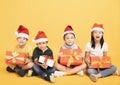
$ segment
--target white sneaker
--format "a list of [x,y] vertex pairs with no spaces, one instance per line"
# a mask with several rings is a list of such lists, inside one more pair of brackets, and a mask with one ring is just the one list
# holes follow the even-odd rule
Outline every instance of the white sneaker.
[[29,71],[28,69],[28,77],[31,77],[33,72],[31,68]]
[[50,76],[50,80],[51,82],[55,82],[54,74],[52,73]]
[[96,82],[98,78],[97,78],[95,74],[92,74],[89,76],[92,81],[95,82]]
[[79,74],[77,75],[84,76],[84,71],[82,70],[76,74]]
[[64,76],[65,74],[65,72],[61,71],[55,71],[54,74],[55,78],[56,77]]

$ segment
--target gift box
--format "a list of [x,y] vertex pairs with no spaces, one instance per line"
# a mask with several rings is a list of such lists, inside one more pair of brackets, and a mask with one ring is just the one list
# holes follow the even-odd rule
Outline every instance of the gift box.
[[62,56],[60,56],[60,64],[64,65],[68,67],[72,66],[76,66],[82,64],[83,63],[83,59],[80,55],[81,52],[83,52],[79,49],[61,49],[60,51],[62,54]]
[[24,65],[25,64],[25,60],[27,57],[27,55],[25,53],[19,52],[6,51],[6,55],[5,60],[7,64],[13,64]]
[[38,61],[41,63],[45,63],[47,66],[52,67],[53,67],[55,62],[52,57],[43,55],[44,56],[40,56]]
[[96,57],[90,57],[91,67],[92,68],[110,68],[111,66],[111,58],[107,56],[100,57],[94,56]]

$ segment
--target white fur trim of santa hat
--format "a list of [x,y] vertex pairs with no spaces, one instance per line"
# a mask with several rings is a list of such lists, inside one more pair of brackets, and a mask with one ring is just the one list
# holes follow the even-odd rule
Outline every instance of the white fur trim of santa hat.
[[19,37],[24,37],[28,39],[29,37],[27,34],[23,33],[17,33],[15,32],[18,38]]
[[63,33],[65,34],[64,35],[68,33],[73,33],[75,36],[75,39],[77,39],[77,38],[75,34],[74,31],[67,31]]
[[72,33],[75,34],[74,31],[66,31],[65,30],[64,35],[68,33]]
[[93,27],[95,28],[92,28],[91,32],[97,30],[104,32],[103,28],[97,27]]
[[37,43],[41,42],[45,42],[48,41],[48,38],[41,38],[36,40],[34,39],[33,38],[33,42]]

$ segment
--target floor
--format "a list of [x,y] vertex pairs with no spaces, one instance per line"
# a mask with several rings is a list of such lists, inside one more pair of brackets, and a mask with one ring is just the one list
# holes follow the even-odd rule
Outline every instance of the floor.
[[120,85],[120,77],[112,75],[112,76],[107,77],[98,79],[98,81],[96,83],[92,82],[86,74],[82,77],[78,75],[67,76],[57,77],[55,79],[55,83],[51,83],[44,80],[36,76],[32,77],[27,77],[27,75],[24,77],[20,77],[16,74],[14,73],[10,73],[6,72],[5,67],[6,69],[6,65],[3,58],[0,58],[0,64],[1,62],[0,71],[0,80],[1,84],[6,85],[15,85],[19,84],[23,85],[27,84],[26,85],[30,84],[28,85],[39,85],[37,84],[44,85],[64,85],[62,84],[70,85],[68,84],[73,85],[73,84],[76,85],[81,85],[79,84],[86,85]]

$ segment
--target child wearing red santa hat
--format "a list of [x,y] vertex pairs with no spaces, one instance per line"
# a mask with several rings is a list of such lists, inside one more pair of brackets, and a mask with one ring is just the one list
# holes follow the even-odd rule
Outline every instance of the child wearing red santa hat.
[[85,59],[87,66],[87,72],[90,78],[93,82],[96,82],[98,78],[105,77],[110,75],[114,73],[118,75],[120,75],[120,73],[117,69],[116,66],[112,65],[108,68],[95,68],[91,67],[90,57],[95,57],[93,56],[100,57],[107,56],[108,46],[106,42],[104,42],[103,33],[104,35],[104,29],[102,24],[99,24],[95,23],[92,28],[91,31],[91,41],[88,43],[87,43],[85,51]]
[[32,54],[32,50],[31,46],[27,45],[27,43],[29,36],[29,30],[25,27],[22,25],[21,24],[18,28],[18,29],[15,33],[17,37],[17,41],[19,43],[16,45],[14,50],[12,51],[17,52],[24,52],[27,56],[27,58],[25,60],[25,64],[24,65],[14,64],[8,64],[7,68],[5,69],[9,72],[15,72],[21,76],[22,77],[25,75],[26,71],[34,65],[34,64],[30,58],[31,58]]
[[[32,69],[33,70],[32,75],[36,74],[35,73],[44,79],[51,82],[55,82],[53,72],[54,74],[55,69],[54,66],[50,66],[45,63],[44,59],[47,59],[48,57],[53,60],[53,53],[51,49],[47,46],[48,40],[47,36],[46,35],[43,31],[39,31],[34,40],[35,44],[36,42],[37,48],[36,46],[33,52],[32,58],[35,64]],[[52,63],[47,63],[50,64]]]
[[[69,25],[65,28],[63,38],[65,43],[63,44],[65,45],[61,46],[60,51],[58,55],[58,65],[57,63],[56,67],[58,71],[55,71],[55,76],[61,76],[65,75],[78,74],[81,76],[85,75],[84,74],[84,69],[86,68],[86,64],[84,62],[82,63],[76,62],[80,64],[71,64],[75,62],[74,61],[73,59],[75,59],[75,61],[79,60],[80,58],[84,59],[82,52],[79,46],[75,44],[76,36],[71,26]],[[64,54],[63,50],[66,50],[66,52],[71,51],[69,50],[74,51],[69,54],[70,53],[66,54],[69,55],[69,57],[72,56],[71,58],[69,58],[68,62],[67,60],[67,65],[66,65],[63,63],[61,62],[66,60],[61,60],[62,57],[66,56],[66,58],[68,57],[65,55]],[[73,61],[69,62],[70,59],[71,59]],[[74,57],[78,57],[76,59]],[[69,66],[68,64],[69,63]]]

